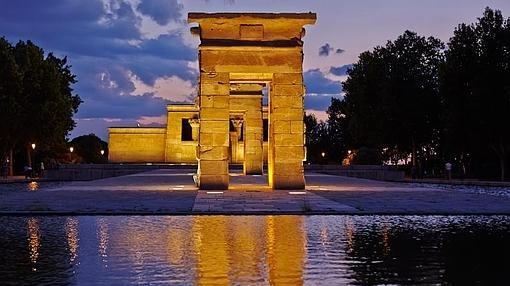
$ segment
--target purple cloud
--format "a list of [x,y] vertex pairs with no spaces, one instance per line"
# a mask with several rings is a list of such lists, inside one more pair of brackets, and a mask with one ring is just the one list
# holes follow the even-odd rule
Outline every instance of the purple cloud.
[[325,44],[319,48],[319,56],[329,56],[330,52],[332,52],[334,50],[333,47],[331,47],[329,43],[327,43]]
[[345,65],[337,67],[331,67],[329,72],[337,76],[343,76],[348,74],[348,70],[354,65],[350,64],[347,64],[349,65]]
[[145,0],[140,3],[137,8],[141,13],[150,17],[157,23],[160,25],[166,25],[171,21],[175,21],[179,20],[182,16],[181,10],[183,9],[183,5],[179,3],[175,0]]
[[305,106],[306,109],[320,110],[324,110],[328,108],[333,97],[338,98],[342,97],[342,86],[340,81],[337,81],[326,78],[323,72],[318,69],[312,69],[304,72],[304,80],[307,94],[304,98]]
[[[148,14],[152,18],[161,16],[151,14],[146,6],[134,8],[130,2],[120,0],[116,1],[109,1],[106,5],[100,0],[83,1],[61,0],[33,1],[22,0],[3,3],[0,12],[0,26],[3,34],[12,42],[29,39],[46,50],[55,52],[59,56],[67,56],[78,81],[74,88],[84,101],[76,117],[81,118],[112,118],[135,119],[141,116],[158,116],[165,113],[165,105],[171,101],[150,94],[135,94],[134,76],[149,86],[154,85],[156,79],[175,76],[194,83],[197,71],[190,67],[189,63],[196,60],[197,54],[195,49],[186,45],[179,31],[160,35],[152,39],[144,38],[141,31],[142,15]],[[175,10],[171,13],[165,12],[168,17],[178,18],[181,14],[182,6],[171,1],[165,1],[161,7],[162,11],[168,6]],[[153,0],[150,5],[158,5]]]

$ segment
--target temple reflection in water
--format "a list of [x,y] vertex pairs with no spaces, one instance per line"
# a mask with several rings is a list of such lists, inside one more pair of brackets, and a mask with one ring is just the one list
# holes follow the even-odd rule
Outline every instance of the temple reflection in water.
[[498,281],[506,278],[506,264],[497,257],[504,259],[510,254],[507,243],[510,238],[510,218],[506,216],[453,217],[343,216],[128,216],[102,217],[0,217],[0,254],[0,277],[3,284],[60,284],[115,285],[138,284],[164,285],[173,284],[223,285],[234,284],[244,285],[361,284],[439,284],[445,281],[450,284],[467,284],[471,281],[479,281],[483,284],[498,285]]
[[[282,282],[295,285],[303,284],[303,273],[306,251],[306,240],[303,228],[303,218],[295,216],[282,217],[196,216],[183,225],[181,218],[170,217],[164,218],[164,222],[140,224],[140,218],[125,218],[121,226],[117,225],[106,240],[111,241],[107,255],[111,257],[123,257],[129,260],[121,263],[130,263],[136,270],[150,261],[160,266],[165,263],[169,271],[178,273],[180,268],[192,274],[185,278],[193,280],[198,284],[220,284],[269,282],[271,284]],[[158,259],[146,256],[156,251],[161,251]],[[137,275],[150,275],[151,270],[147,268],[147,272],[141,270]],[[98,232],[102,231],[102,227],[98,225]],[[102,254],[102,243],[98,246]]]

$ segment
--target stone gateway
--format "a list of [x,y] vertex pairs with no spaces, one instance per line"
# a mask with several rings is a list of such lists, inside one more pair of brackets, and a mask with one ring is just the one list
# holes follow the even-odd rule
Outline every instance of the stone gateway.
[[[166,128],[110,128],[110,162],[156,161],[165,162],[198,162],[197,181],[200,189],[229,189],[229,163],[243,163],[244,174],[262,174],[265,160],[267,160],[269,186],[274,189],[303,189],[305,185],[303,163],[305,156],[303,119],[304,115],[303,97],[305,92],[303,81],[303,47],[304,25],[316,23],[315,13],[189,13],[187,22],[199,24],[190,31],[200,37],[198,96],[194,105],[168,106],[168,123]],[[267,96],[268,107],[263,106],[263,96]]]

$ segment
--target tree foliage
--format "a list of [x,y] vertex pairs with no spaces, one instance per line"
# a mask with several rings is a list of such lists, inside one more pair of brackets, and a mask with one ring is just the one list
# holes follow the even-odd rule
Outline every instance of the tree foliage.
[[[74,154],[79,157],[79,161],[82,163],[90,163],[94,164],[107,163],[108,153],[108,147],[107,142],[102,140],[94,134],[88,134],[90,135],[77,136],[68,144],[74,148]],[[101,150],[103,150],[105,154],[101,154]]]
[[458,172],[468,176],[494,176],[494,169],[499,169],[500,179],[504,180],[510,151],[510,19],[504,19],[501,12],[487,8],[475,24],[460,24],[455,30],[446,50],[442,42],[432,37],[426,38],[409,31],[383,46],[379,46],[360,55],[358,60],[348,72],[348,79],[344,82],[345,100],[333,100],[329,110],[330,120],[327,124],[339,126],[334,133],[339,135],[350,148],[376,151],[385,160],[395,161],[407,158],[412,153],[412,165],[436,167],[448,162],[454,163]]
[[419,37],[415,32],[407,31],[393,42],[389,42],[383,47],[379,46],[372,51],[362,53],[358,62],[354,64],[344,85],[346,96],[344,104],[348,130],[352,133],[354,147],[366,147],[379,150],[394,149],[402,153],[412,153],[414,158],[428,145],[432,142],[441,126],[439,118],[440,102],[438,84],[438,78],[439,68],[443,58],[443,44],[439,39]]
[[445,127],[445,148],[450,156],[457,159],[462,166],[473,168],[479,173],[491,168],[489,158],[496,157],[500,171],[500,178],[504,180],[506,164],[510,150],[510,19],[505,20],[500,11],[494,11],[487,8],[477,23],[469,25],[461,24],[454,30],[454,35],[450,40],[445,62],[442,70],[441,83],[442,96],[444,100]]
[[3,159],[7,153],[17,147],[26,149],[32,143],[36,143],[39,150],[61,149],[65,145],[68,132],[76,125],[72,117],[76,113],[81,102],[80,97],[73,93],[72,85],[76,82],[75,76],[71,71],[66,58],[59,58],[51,53],[45,56],[44,50],[30,41],[20,41],[14,47],[6,39],[0,38],[0,108],[1,112],[0,153]]

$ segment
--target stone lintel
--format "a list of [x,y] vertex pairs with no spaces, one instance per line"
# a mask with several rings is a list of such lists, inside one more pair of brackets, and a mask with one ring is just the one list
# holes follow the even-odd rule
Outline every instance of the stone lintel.
[[211,13],[193,12],[189,12],[188,15],[188,23],[193,23],[195,22],[200,23],[204,21],[216,19],[237,19],[241,21],[252,20],[258,20],[262,19],[273,20],[285,19],[286,20],[300,20],[307,24],[314,24],[316,20],[316,13],[309,12],[307,13],[234,13],[230,13],[226,12],[222,13]]
[[110,127],[108,128],[109,134],[162,134],[166,133],[167,128],[165,127]]
[[302,51],[303,48],[302,45],[294,45],[290,46],[280,45],[264,45],[259,42],[253,42],[253,44],[245,45],[239,45],[239,43],[232,42],[227,45],[222,45],[209,43],[204,45],[205,44],[200,44],[198,48],[199,51],[244,51],[242,52],[251,51],[260,51],[264,52],[277,50],[282,51]]
[[250,92],[253,94],[261,93],[265,85],[264,84],[256,83],[231,83],[230,86],[230,90],[231,92],[235,91],[239,91],[239,92],[243,91]]
[[199,108],[194,104],[171,104],[167,105],[167,111],[170,112],[198,112],[199,110]]
[[[316,13],[308,13],[188,13],[188,23],[198,23],[200,27],[192,27],[191,30],[193,34],[200,36],[202,44],[209,45],[237,46],[243,45],[242,41],[254,41],[257,46],[266,44],[273,45],[280,41],[279,45],[302,45],[301,38],[305,35],[303,25],[314,24],[316,21]],[[211,40],[223,42],[221,43],[206,43]],[[228,42],[232,40],[240,42],[237,43]]]
[[242,73],[230,73],[230,83],[243,83],[247,82],[252,83],[265,83],[269,81],[273,80],[273,73],[259,73],[249,72],[246,72]]

